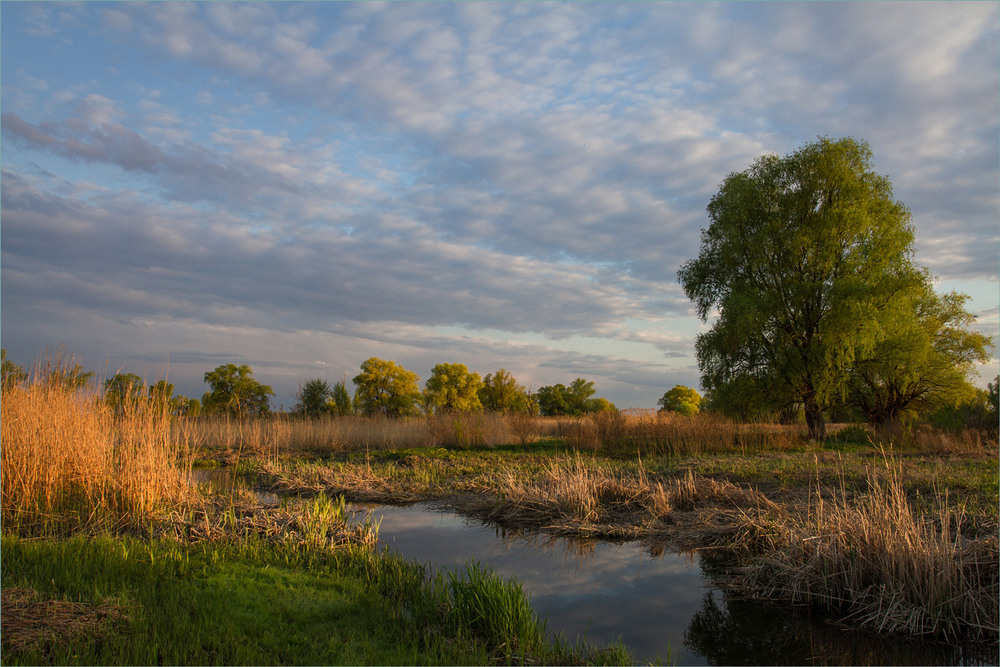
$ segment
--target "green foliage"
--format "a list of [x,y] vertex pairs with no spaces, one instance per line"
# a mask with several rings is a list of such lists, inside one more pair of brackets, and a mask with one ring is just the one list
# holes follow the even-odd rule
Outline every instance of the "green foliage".
[[33,369],[34,381],[43,383],[49,386],[57,386],[69,391],[73,391],[85,388],[89,386],[94,377],[94,371],[84,371],[82,365],[77,360],[74,354],[67,353],[61,346],[53,351],[47,351],[44,360]]
[[317,417],[331,412],[329,404],[333,393],[328,382],[319,378],[308,380],[300,386],[295,396],[298,402],[293,409],[295,413],[310,417]]
[[333,386],[330,398],[328,403],[328,407],[331,413],[337,416],[345,416],[353,413],[353,408],[351,398],[346,387],[346,380],[342,379]]
[[987,384],[987,403],[989,411],[989,417],[995,421],[1000,417],[1000,374],[992,382]]
[[393,416],[409,416],[419,414],[418,403],[422,395],[418,387],[419,376],[392,362],[373,357],[361,363],[361,372],[352,380],[356,387],[354,402],[357,411],[367,416],[376,415]]
[[857,360],[851,370],[848,401],[862,411],[870,423],[878,425],[893,424],[921,413],[926,414],[940,408],[961,404],[973,399],[976,390],[967,382],[976,362],[988,362],[991,345],[988,337],[970,329],[975,318],[964,309],[968,297],[954,292],[938,296],[928,281],[911,298],[900,301],[880,312],[880,324],[886,334],[865,357]]
[[465,412],[483,409],[479,397],[479,391],[484,385],[478,373],[470,372],[464,364],[456,363],[443,363],[433,366],[430,378],[426,381],[424,396],[428,413],[441,411],[448,412]]
[[0,386],[5,389],[17,384],[24,382],[27,378],[27,372],[17,364],[7,359],[7,350],[3,348],[0,352]]
[[577,377],[568,388],[562,384],[541,387],[534,397],[543,416],[578,415],[602,411],[614,410],[615,406],[603,398],[591,399],[595,391],[594,382]]
[[140,376],[130,373],[119,373],[104,382],[104,398],[109,407],[118,415],[134,410],[140,399],[144,398],[144,382]]
[[774,392],[768,388],[769,384],[766,379],[743,374],[732,378],[725,382],[721,382],[706,392],[700,407],[700,411],[718,414],[743,422],[762,422],[773,421],[780,407]]
[[186,409],[188,404],[188,399],[182,396],[174,396],[174,385],[164,380],[160,380],[148,387],[148,398],[156,411],[164,411],[173,414],[181,414],[182,409]]
[[668,391],[659,399],[658,403],[661,412],[676,412],[689,417],[698,414],[702,400],[701,395],[694,389],[681,385],[677,385]]
[[484,409],[505,413],[517,413],[530,412],[531,402],[527,391],[509,372],[502,368],[493,373],[486,376],[479,391],[479,399]]
[[[934,426],[945,431],[957,434],[967,429],[986,432],[996,438],[999,426],[994,401],[995,394],[991,396],[990,389],[984,390],[969,387],[968,393],[961,399],[951,404],[945,404],[927,416],[927,421]],[[993,387],[992,382],[988,387]]]
[[183,396],[177,396],[173,401],[175,407],[174,411],[176,415],[195,417],[201,414],[202,410],[201,402],[195,398],[190,398]]
[[203,410],[207,413],[220,413],[232,415],[240,419],[268,413],[270,409],[268,395],[273,397],[274,393],[270,386],[262,384],[253,378],[253,370],[247,365],[224,364],[211,371],[204,374],[204,380],[212,390],[205,393],[202,400]]
[[702,231],[699,257],[682,265],[678,277],[703,321],[719,312],[711,330],[698,336],[696,346],[703,386],[712,391],[741,376],[752,377],[757,385],[776,391],[783,403],[802,403],[812,437],[825,438],[824,407],[846,391],[848,371],[856,359],[869,356],[882,335],[879,312],[924,283],[924,276],[911,262],[913,235],[908,209],[893,199],[890,180],[873,172],[869,144],[851,139],[821,139],[785,157],[763,155],[746,171],[729,175],[707,207],[711,225]]

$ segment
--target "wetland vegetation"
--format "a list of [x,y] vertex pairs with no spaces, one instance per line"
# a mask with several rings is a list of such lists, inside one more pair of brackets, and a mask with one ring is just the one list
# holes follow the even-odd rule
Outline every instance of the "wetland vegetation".
[[[5,387],[3,399],[3,652],[6,663],[234,663],[621,663],[633,660],[623,645],[593,647],[550,636],[518,585],[476,566],[459,573],[436,573],[375,548],[378,525],[347,520],[346,502],[405,504],[427,501],[508,529],[583,538],[639,541],[651,554],[664,549],[709,552],[727,562],[715,582],[735,597],[814,607],[841,624],[899,636],[927,636],[949,641],[994,643],[997,631],[997,445],[986,433],[951,434],[921,426],[899,441],[883,442],[866,429],[846,428],[822,443],[810,440],[802,426],[736,423],[707,415],[605,412],[561,419],[478,413],[411,418],[270,416],[247,420],[175,417],[146,401],[119,412],[92,395],[37,379]],[[193,467],[226,466],[242,483],[224,495],[196,484]],[[278,502],[262,502],[255,491],[277,494]]]

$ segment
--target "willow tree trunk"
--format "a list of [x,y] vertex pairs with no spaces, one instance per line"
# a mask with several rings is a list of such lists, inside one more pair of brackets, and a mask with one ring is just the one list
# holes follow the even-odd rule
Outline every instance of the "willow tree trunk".
[[804,410],[810,438],[820,442],[825,441],[826,437],[826,427],[822,409],[814,400],[806,400]]

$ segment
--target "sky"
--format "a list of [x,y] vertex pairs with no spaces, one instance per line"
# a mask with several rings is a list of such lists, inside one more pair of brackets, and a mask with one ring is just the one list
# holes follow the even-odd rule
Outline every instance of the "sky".
[[[584,378],[619,407],[651,408],[671,386],[700,386],[693,341],[705,328],[677,281],[677,269],[697,256],[708,203],[724,179],[766,153],[785,155],[820,137],[853,137],[871,144],[876,172],[886,175],[913,216],[916,261],[935,275],[938,289],[966,292],[978,328],[997,342],[1000,331],[1000,4],[993,2],[415,2],[83,3],[0,2],[0,336],[10,358],[26,367],[47,350],[63,346],[103,379],[122,371],[173,382],[179,394],[201,397],[205,372],[225,363],[246,364],[276,392],[272,405],[292,408],[296,389],[309,378],[350,381],[369,356],[393,360],[426,380],[437,363],[462,363],[483,376],[504,367],[529,389]],[[975,382],[983,387],[1000,369],[996,349]]]

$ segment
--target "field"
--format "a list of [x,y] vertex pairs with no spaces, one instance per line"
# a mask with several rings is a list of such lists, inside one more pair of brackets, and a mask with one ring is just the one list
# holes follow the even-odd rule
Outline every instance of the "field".
[[[979,433],[952,435],[919,428],[890,443],[857,426],[840,429],[825,443],[809,442],[802,427],[619,413],[573,419],[475,414],[394,420],[355,417],[305,420],[282,416],[245,422],[222,419],[172,417],[145,406],[117,414],[93,397],[36,382],[2,392],[3,658],[7,663],[310,663],[314,664],[511,663],[621,663],[631,660],[622,647],[594,648],[550,640],[517,586],[474,567],[459,576],[435,575],[373,549],[378,526],[347,522],[344,502],[404,504],[427,499],[508,528],[598,539],[638,539],[649,549],[712,550],[729,558],[725,585],[750,597],[817,606],[848,625],[914,635],[996,641],[998,600],[997,443]],[[226,465],[244,484],[231,494],[211,494],[192,483],[193,467]],[[257,501],[254,488],[302,500],[266,506]]]

